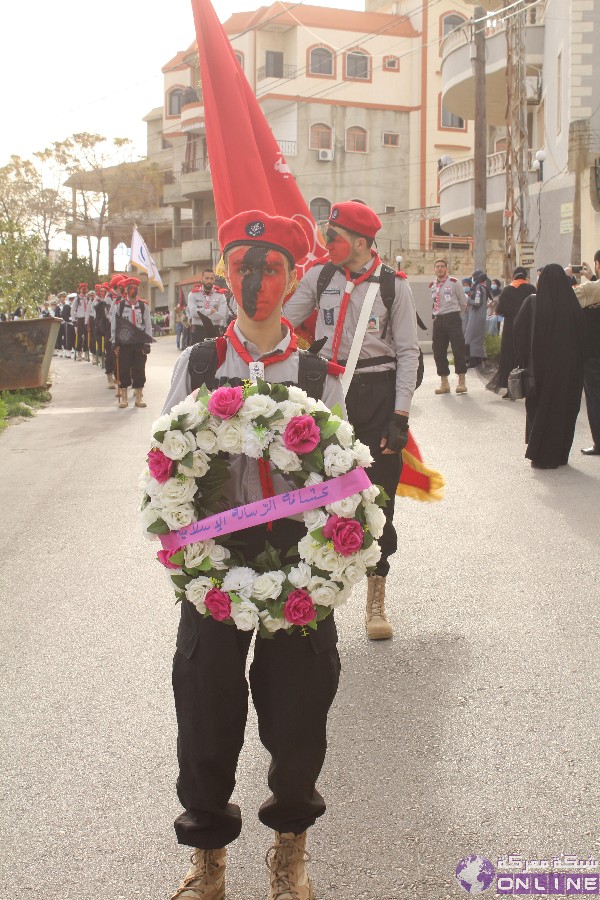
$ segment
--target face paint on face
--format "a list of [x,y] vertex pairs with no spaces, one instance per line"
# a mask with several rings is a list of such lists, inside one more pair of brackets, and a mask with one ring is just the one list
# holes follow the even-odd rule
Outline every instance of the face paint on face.
[[136,285],[131,285],[127,287],[127,295],[130,299],[134,299],[137,297],[138,289]]
[[349,240],[329,226],[326,233],[326,247],[332,262],[336,265],[343,264],[350,257],[352,249]]
[[286,258],[279,251],[256,245],[247,245],[234,248],[228,255],[227,264],[230,285],[237,304],[242,307],[247,316],[255,321],[263,321],[270,316],[284,297],[288,278],[288,270]]

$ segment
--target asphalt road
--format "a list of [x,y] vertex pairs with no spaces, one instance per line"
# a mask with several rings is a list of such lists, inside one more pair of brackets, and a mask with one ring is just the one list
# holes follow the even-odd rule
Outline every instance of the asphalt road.
[[[410,422],[426,459],[447,477],[446,500],[436,505],[400,500],[396,514],[401,543],[387,588],[396,637],[390,642],[368,643],[363,632],[364,587],[338,615],[343,675],[330,720],[328,758],[319,786],[330,807],[309,837],[317,900],[443,900],[467,896],[452,878],[459,859],[474,852],[495,859],[509,851],[535,860],[566,853],[598,858],[598,759],[600,458],[583,458],[578,449],[589,444],[588,422],[582,409],[569,468],[533,471],[523,457],[524,408],[487,393],[479,377],[468,374],[469,395],[434,397],[436,378],[429,356],[424,383],[416,395]],[[0,849],[0,900],[161,900],[170,896],[187,866],[187,852],[175,842],[170,822],[180,811],[175,793],[175,725],[169,674],[178,614],[167,580],[137,522],[137,476],[143,465],[152,420],[159,414],[177,352],[171,337],[154,344],[148,368],[147,409],[118,410],[102,376],[93,365],[55,359],[53,401],[44,411],[0,435],[0,582],[2,594],[2,827]],[[235,795],[246,817],[242,836],[230,850],[228,900],[263,900],[268,892],[264,856],[272,837],[255,816],[266,794],[267,759],[251,715]]]

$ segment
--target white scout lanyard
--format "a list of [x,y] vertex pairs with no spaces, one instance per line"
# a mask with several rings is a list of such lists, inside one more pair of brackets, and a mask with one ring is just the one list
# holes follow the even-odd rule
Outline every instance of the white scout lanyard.
[[[370,316],[380,285],[378,281],[374,281],[369,283],[368,289],[366,293],[356,327],[354,336],[343,375],[341,377],[341,381],[344,395],[346,395],[356,368],[357,363],[367,329]],[[382,267],[380,263],[373,274],[373,277],[378,278]]]

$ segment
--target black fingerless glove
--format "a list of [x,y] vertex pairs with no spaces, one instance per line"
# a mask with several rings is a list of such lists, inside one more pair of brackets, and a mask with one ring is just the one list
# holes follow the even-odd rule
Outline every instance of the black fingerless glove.
[[408,417],[395,412],[383,433],[382,437],[387,439],[386,449],[399,453],[404,449],[408,441],[408,429],[409,431]]
[[150,344],[144,344],[142,348],[143,351],[145,355],[146,355],[150,354],[151,350],[151,348]]

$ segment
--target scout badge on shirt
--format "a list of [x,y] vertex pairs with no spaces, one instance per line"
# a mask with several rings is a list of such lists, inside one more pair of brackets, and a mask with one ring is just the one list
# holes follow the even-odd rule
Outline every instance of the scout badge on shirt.
[[330,326],[334,326],[334,307],[329,309],[323,309],[324,324]]
[[254,361],[249,363],[249,367],[250,379],[254,385],[259,379],[264,381],[264,370],[265,368],[263,363],[259,361]]

